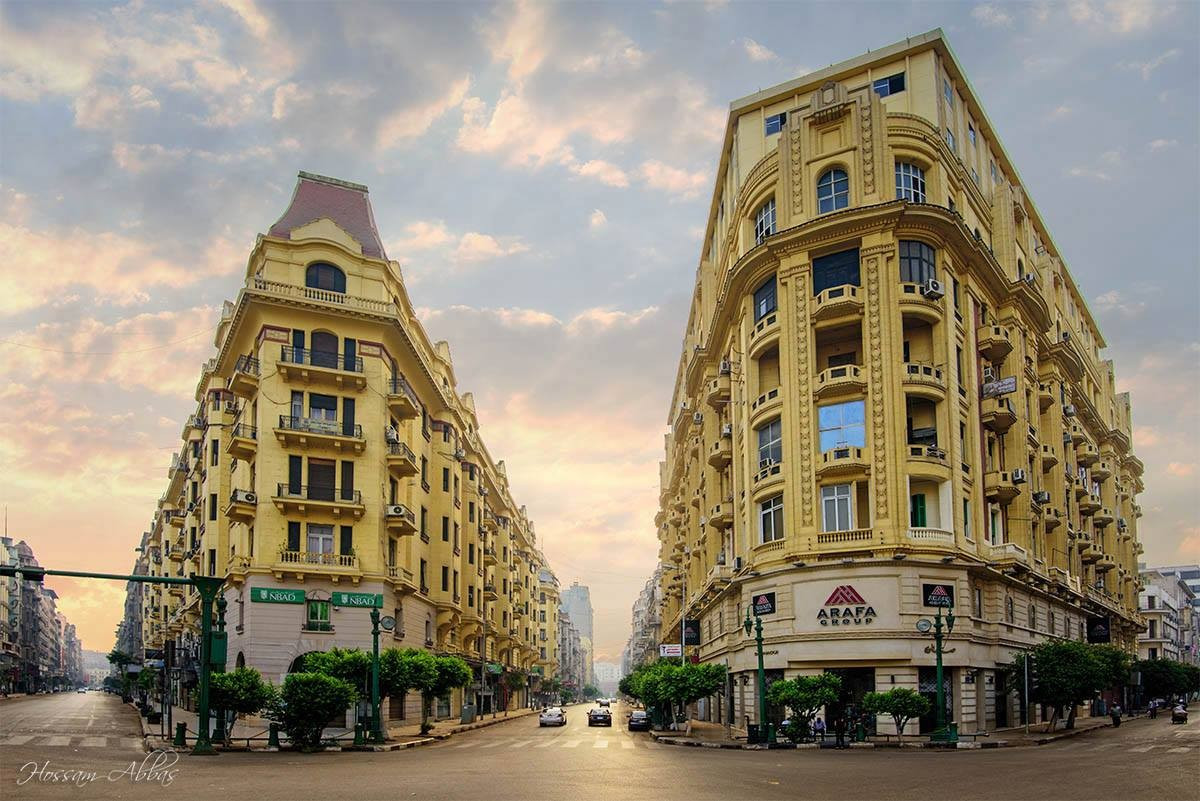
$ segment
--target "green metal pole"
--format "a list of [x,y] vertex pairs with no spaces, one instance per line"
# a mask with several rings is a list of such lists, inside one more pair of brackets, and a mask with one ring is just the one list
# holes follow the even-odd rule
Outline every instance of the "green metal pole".
[[944,736],[946,727],[945,714],[945,702],[943,680],[943,644],[941,607],[938,607],[935,619],[935,636],[936,674],[936,724],[937,732],[940,736]]
[[372,625],[373,646],[372,663],[372,685],[371,689],[372,711],[372,740],[376,743],[384,743],[381,723],[380,684],[379,672],[380,668],[379,641],[379,632],[380,614],[378,608],[372,608],[370,614]]
[[199,591],[201,600],[201,663],[199,683],[198,734],[192,755],[213,755],[217,753],[211,744],[210,723],[209,694],[213,605],[217,593],[224,581],[214,577],[200,577],[193,574],[191,580]]
[[757,679],[758,685],[759,716],[760,726],[760,736],[765,737],[767,742],[771,741],[767,719],[766,704],[766,694],[762,628],[761,618],[755,614],[755,625],[758,667]]

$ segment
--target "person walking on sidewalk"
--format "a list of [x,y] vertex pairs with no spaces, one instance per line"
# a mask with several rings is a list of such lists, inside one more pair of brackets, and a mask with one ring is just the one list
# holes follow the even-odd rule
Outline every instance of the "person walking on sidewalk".
[[1114,728],[1121,726],[1121,718],[1122,710],[1119,704],[1114,703],[1110,709],[1110,713]]
[[1158,707],[1156,699],[1152,699],[1149,705],[1149,717],[1152,719],[1156,719],[1157,715],[1157,711]]
[[819,739],[819,741],[823,743],[825,741],[826,725],[822,718],[818,716],[815,721],[813,727],[814,736]]

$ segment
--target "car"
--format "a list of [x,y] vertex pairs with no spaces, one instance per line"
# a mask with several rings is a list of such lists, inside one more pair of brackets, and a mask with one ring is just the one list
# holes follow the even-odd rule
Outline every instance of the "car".
[[565,712],[559,707],[548,707],[543,709],[539,715],[539,727],[548,726],[564,726],[566,723]]
[[612,718],[611,711],[607,708],[598,706],[588,712],[588,726],[599,725],[612,727]]
[[628,724],[629,731],[649,731],[651,727],[651,723],[649,715],[645,710],[635,710],[629,715]]
[[77,689],[77,693],[86,693],[87,689],[82,687]]
[[597,700],[597,702],[600,707],[604,707],[606,708],[610,707],[610,699],[602,698]]

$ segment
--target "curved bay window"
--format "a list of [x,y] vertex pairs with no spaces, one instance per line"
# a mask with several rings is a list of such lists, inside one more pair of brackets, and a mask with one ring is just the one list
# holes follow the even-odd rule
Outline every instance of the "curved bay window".
[[842,447],[865,447],[865,403],[862,399],[818,407],[819,433],[819,448],[823,452]]
[[899,245],[900,280],[905,283],[912,283],[923,284],[927,279],[936,279],[936,251],[930,246],[923,242],[912,240],[900,240]]
[[305,282],[306,287],[344,294],[346,290],[346,281],[344,272],[338,268],[328,263],[315,263],[307,266]]
[[896,197],[916,203],[926,203],[926,184],[923,170],[915,164],[904,162],[896,162],[895,167]]
[[817,190],[819,213],[826,213],[846,208],[849,204],[849,183],[847,174],[843,169],[836,168],[828,170],[818,179]]
[[755,239],[756,245],[762,243],[767,238],[775,233],[776,221],[776,206],[774,196],[757,210],[755,221]]
[[772,276],[755,290],[753,298],[754,304],[754,318],[755,322],[777,310],[776,276]]

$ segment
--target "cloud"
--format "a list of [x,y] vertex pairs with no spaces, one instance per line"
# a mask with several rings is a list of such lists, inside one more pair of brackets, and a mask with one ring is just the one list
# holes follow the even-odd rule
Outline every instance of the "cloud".
[[421,251],[442,246],[452,241],[453,237],[443,221],[417,221],[404,226],[405,236],[388,243],[387,248],[388,252],[403,253],[407,251]]
[[1191,476],[1195,473],[1196,463],[1189,463],[1171,461],[1166,468],[1166,472],[1173,476],[1180,477],[1187,477]]
[[656,160],[648,160],[641,165],[640,174],[648,186],[687,199],[696,197],[709,181],[711,176],[706,172],[692,172],[665,164]]
[[1142,62],[1136,61],[1123,61],[1118,65],[1123,69],[1138,72],[1144,81],[1149,81],[1154,71],[1163,65],[1180,57],[1180,49],[1172,48],[1147,61]]
[[1009,27],[1012,23],[1012,17],[1004,10],[994,5],[987,3],[975,6],[972,10],[971,15],[977,22],[986,27]]
[[489,235],[470,231],[462,236],[455,251],[454,256],[455,261],[462,263],[467,262],[481,262],[527,252],[530,248],[516,237],[506,237],[502,239],[498,239]]
[[602,228],[606,226],[609,221],[603,211],[595,209],[589,217],[589,227],[594,230]]
[[1070,18],[1074,23],[1090,25],[1117,34],[1127,34],[1145,31],[1175,11],[1174,5],[1160,0],[1107,0],[1103,3],[1092,0],[1072,0],[1067,7]]
[[388,149],[396,146],[404,141],[419,137],[429,130],[435,121],[453,109],[462,105],[470,86],[471,80],[469,76],[465,76],[451,84],[443,95],[425,103],[398,110],[383,118],[376,137],[376,144],[379,149]]
[[1146,302],[1132,299],[1128,291],[1112,290],[1094,298],[1095,307],[1100,314],[1114,313],[1128,319],[1140,317],[1146,309]]
[[1059,104],[1048,116],[1052,119],[1062,119],[1068,117],[1073,113],[1073,109],[1068,105],[1064,104]]
[[511,7],[511,15],[504,15],[502,10],[496,14],[500,18],[495,26],[489,25],[491,54],[494,60],[508,65],[508,78],[515,82],[520,82],[537,71],[545,58],[548,38],[546,8],[542,4],[528,0],[520,0]]
[[266,41],[272,33],[272,27],[270,21],[253,0],[217,0],[220,4],[230,9],[257,39]]
[[1172,148],[1178,146],[1178,141],[1174,139],[1157,138],[1151,141],[1148,147],[1151,153]]
[[570,170],[580,176],[592,178],[606,185],[623,188],[629,186],[629,179],[627,173],[616,165],[602,160],[594,159],[583,163],[571,165]]
[[741,40],[742,46],[747,56],[754,62],[764,62],[778,59],[778,55],[765,46],[762,45],[753,39],[748,37]]

